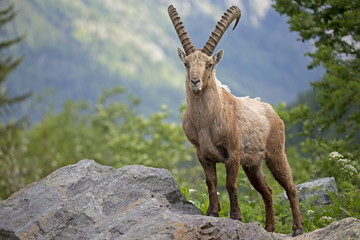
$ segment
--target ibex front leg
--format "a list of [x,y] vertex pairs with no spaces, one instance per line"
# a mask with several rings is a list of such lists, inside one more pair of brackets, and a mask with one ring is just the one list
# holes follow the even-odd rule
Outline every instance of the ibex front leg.
[[216,163],[206,158],[201,158],[199,157],[200,162],[204,170],[206,177],[206,183],[208,188],[209,200],[209,206],[206,215],[209,216],[219,217],[220,205],[217,195],[217,191],[216,187],[217,183],[216,168]]
[[226,174],[227,174],[226,179],[226,188],[228,192],[230,200],[230,218],[233,219],[242,221],[240,209],[238,204],[237,191],[237,180],[239,168],[240,166],[239,161],[237,161],[233,158],[230,157],[225,160]]

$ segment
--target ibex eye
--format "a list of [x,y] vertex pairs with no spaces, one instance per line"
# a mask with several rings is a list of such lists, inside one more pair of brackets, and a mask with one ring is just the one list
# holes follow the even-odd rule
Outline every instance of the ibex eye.
[[189,68],[189,64],[188,63],[184,63],[185,68]]
[[211,69],[213,66],[213,64],[209,63],[208,65],[207,63],[207,68]]

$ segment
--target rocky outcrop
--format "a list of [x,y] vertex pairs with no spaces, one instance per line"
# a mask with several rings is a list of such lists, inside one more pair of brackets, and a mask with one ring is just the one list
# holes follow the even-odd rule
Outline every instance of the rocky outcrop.
[[[92,160],[83,160],[75,164],[57,170],[39,182],[34,183],[15,193],[6,200],[0,203],[0,239],[124,239],[287,239],[291,237],[280,234],[266,232],[259,223],[244,223],[226,218],[217,218],[204,216],[191,204],[186,201],[170,173],[166,170],[134,165],[116,169],[98,164]],[[313,236],[323,239],[343,239],[335,236],[354,236],[359,239],[360,222],[355,219],[347,219],[332,224],[326,228],[317,231],[300,236],[294,239],[309,239]]]

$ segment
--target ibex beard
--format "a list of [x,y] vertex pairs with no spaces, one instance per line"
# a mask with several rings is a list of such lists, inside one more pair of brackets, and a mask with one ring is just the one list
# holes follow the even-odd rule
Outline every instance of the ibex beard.
[[246,97],[235,97],[216,79],[214,67],[221,61],[224,51],[220,50],[212,56],[215,48],[224,33],[232,21],[236,19],[235,28],[241,16],[240,8],[234,6],[230,7],[224,14],[202,49],[195,49],[175,8],[170,5],[168,12],[181,42],[185,52],[178,48],[178,54],[186,70],[186,109],[183,119],[183,130],[189,141],[194,145],[199,160],[205,173],[209,196],[209,206],[207,212],[208,216],[219,216],[220,206],[217,194],[217,188],[216,163],[224,163],[226,170],[226,187],[230,200],[230,218],[237,220],[242,220],[237,197],[237,178],[240,165],[241,165],[250,182],[261,195],[264,201],[266,217],[265,224],[265,230],[272,232],[275,228],[275,218],[272,194],[272,189],[268,186],[261,168],[262,161],[265,160],[267,166],[274,177],[285,190],[290,202],[293,218],[293,236],[303,234],[302,219],[296,189],[292,179],[291,170],[285,154],[285,131],[283,122],[270,105],[259,100]]

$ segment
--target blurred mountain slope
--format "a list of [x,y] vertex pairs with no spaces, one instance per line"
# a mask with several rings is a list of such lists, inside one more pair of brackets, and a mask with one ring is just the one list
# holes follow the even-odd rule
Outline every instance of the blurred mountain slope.
[[228,30],[215,51],[221,48],[225,51],[224,57],[217,69],[217,77],[225,84],[229,85],[235,95],[249,95],[273,103],[295,100],[298,92],[308,88],[308,83],[319,78],[321,70],[307,71],[307,60],[304,55],[311,47],[296,41],[297,35],[289,32],[285,19],[277,14],[273,9],[261,10],[260,6],[268,1],[256,0],[258,5],[244,1],[178,1],[152,0],[143,1],[137,0],[26,0],[5,1],[0,4],[14,2],[19,15],[6,31],[6,36],[16,36],[26,34],[26,39],[13,50],[16,55],[25,55],[25,59],[21,66],[11,75],[8,84],[9,91],[15,94],[30,90],[39,93],[48,88],[55,88],[57,93],[52,99],[58,106],[68,98],[89,100],[93,103],[103,87],[111,87],[120,84],[143,100],[141,109],[145,114],[158,110],[161,104],[166,104],[176,111],[185,98],[184,89],[184,69],[177,57],[176,48],[181,46],[167,13],[167,6],[174,3],[196,47],[201,49],[219,19],[230,3],[238,3],[242,9],[242,17],[235,31]]

